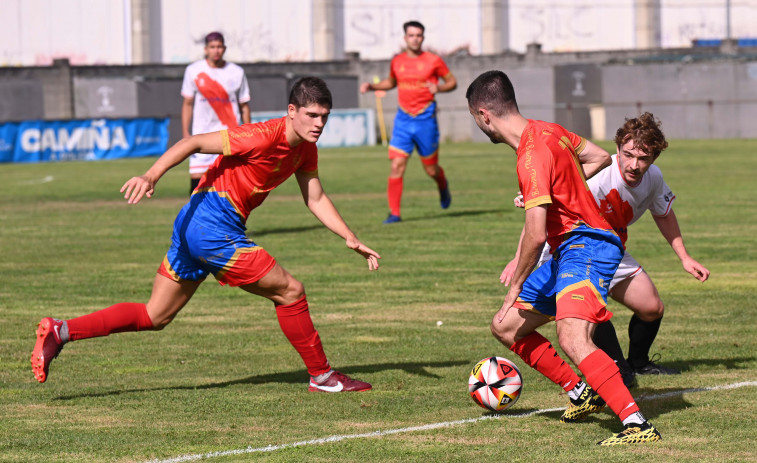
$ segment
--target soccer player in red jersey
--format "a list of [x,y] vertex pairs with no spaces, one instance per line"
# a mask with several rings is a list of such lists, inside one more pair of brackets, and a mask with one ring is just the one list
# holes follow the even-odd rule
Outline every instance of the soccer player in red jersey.
[[406,50],[392,58],[389,77],[377,83],[363,83],[360,88],[361,94],[373,90],[389,90],[397,87],[399,106],[395,119],[389,149],[391,164],[387,193],[390,212],[384,223],[388,224],[401,221],[400,208],[403,186],[403,179],[408,159],[415,147],[417,149],[426,173],[435,180],[439,191],[441,208],[446,209],[451,205],[451,197],[447,180],[444,171],[438,162],[439,140],[439,131],[436,116],[435,93],[453,91],[457,86],[457,81],[444,62],[438,55],[422,50],[425,27],[418,21],[409,21],[403,25],[405,33]]
[[363,244],[349,228],[323,190],[318,174],[316,142],[322,133],[332,107],[331,92],[320,78],[307,77],[297,81],[291,91],[287,114],[282,118],[182,139],[162,155],[145,174],[128,180],[121,189],[129,204],[136,204],[145,196],[152,197],[157,182],[167,170],[183,161],[193,152],[222,153],[203,178],[187,204],[176,217],[171,245],[158,270],[148,303],[120,303],[84,316],[64,321],[48,317],[41,320],[31,361],[35,378],[42,383],[47,379],[50,363],[59,353],[66,342],[107,335],[119,332],[164,329],[187,303],[209,273],[223,285],[237,286],[250,293],[262,296],[273,302],[281,329],[302,358],[310,375],[309,391],[331,392],[371,390],[370,384],[349,377],[331,368],[311,319],[303,285],[278,264],[265,250],[247,238],[245,223],[251,211],[262,203],[269,193],[294,173],[307,207],[330,230],[344,239],[348,247],[366,258],[370,271],[378,268],[379,254]]
[[[181,90],[183,101],[181,113],[182,136],[186,138],[193,134],[207,133],[235,127],[241,123],[250,123],[250,95],[248,83],[243,69],[238,65],[225,61],[223,57],[226,50],[224,36],[218,32],[211,32],[205,36],[205,58],[192,63],[186,67]],[[193,153],[189,159],[190,185],[190,194],[197,186],[200,179],[216,159],[217,154]]]
[[[495,337],[532,367],[563,388],[571,400],[560,421],[574,422],[609,405],[625,426],[623,431],[598,443],[602,445],[628,444],[660,440],[660,433],[644,416],[622,380],[618,367],[608,355],[594,345],[591,339],[597,324],[609,320],[612,315],[606,308],[608,286],[623,256],[623,246],[619,237],[603,217],[586,183],[586,177],[590,177],[610,163],[610,155],[601,148],[553,123],[527,119],[520,114],[511,82],[502,71],[490,71],[477,76],[466,92],[470,112],[479,128],[495,143],[505,143],[516,151],[518,181],[525,201],[525,230],[520,247],[520,257],[503,304],[493,318],[491,329]],[[584,375],[585,383],[560,356],[548,340],[535,330],[551,320],[556,320],[558,340],[565,353]],[[532,272],[546,241],[553,250],[553,260]]]
[[[704,283],[709,277],[710,271],[688,254],[677,219],[672,207],[676,197],[664,180],[661,169],[654,163],[668,146],[660,121],[649,112],[627,120],[616,132],[615,141],[618,153],[612,156],[612,164],[588,180],[588,185],[603,215],[626,245],[629,227],[649,211],[662,235],[666,238],[685,270],[698,280]],[[628,326],[629,343],[628,358],[624,357],[611,321],[600,323],[594,332],[593,342],[610,356],[620,368],[625,384],[630,387],[634,382],[634,375],[665,374],[680,374],[679,370],[656,363],[650,359],[649,353],[659,329],[664,312],[664,304],[651,278],[627,249],[609,287],[609,296],[635,312]],[[518,252],[501,274],[501,281],[507,285],[518,262]],[[552,258],[546,247],[539,260],[539,266]],[[518,196],[513,203],[523,208],[522,197]]]

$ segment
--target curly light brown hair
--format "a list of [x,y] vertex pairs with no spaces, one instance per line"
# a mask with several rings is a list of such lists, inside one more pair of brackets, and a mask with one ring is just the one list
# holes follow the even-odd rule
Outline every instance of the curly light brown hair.
[[614,140],[618,148],[630,140],[633,141],[634,147],[642,149],[645,153],[653,155],[655,159],[659,156],[662,151],[669,146],[661,129],[661,122],[652,113],[646,112],[635,118],[627,118],[622,126],[617,131]]

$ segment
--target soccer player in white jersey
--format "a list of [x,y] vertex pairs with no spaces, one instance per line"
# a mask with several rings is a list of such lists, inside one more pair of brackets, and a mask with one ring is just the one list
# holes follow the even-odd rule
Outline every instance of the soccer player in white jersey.
[[[211,32],[205,38],[205,58],[194,62],[186,67],[181,92],[183,99],[181,118],[182,124],[182,136],[186,138],[192,135],[218,131],[238,126],[241,118],[242,123],[250,123],[250,95],[248,83],[243,68],[222,58],[226,50],[223,34],[218,32]],[[191,182],[190,193],[195,189],[201,177],[215,161],[218,156],[214,154],[194,153],[189,160],[189,169]]]
[[[653,164],[668,144],[662,131],[660,122],[652,114],[647,112],[636,118],[626,119],[624,125],[618,129],[614,140],[617,146],[618,153],[612,156],[612,164],[588,180],[588,184],[605,218],[626,244],[628,227],[649,210],[657,226],[680,260],[684,269],[698,280],[704,282],[709,278],[710,271],[690,256],[686,250],[678,222],[672,208],[675,196],[665,182],[661,170]],[[610,285],[610,296],[634,312],[629,324],[629,345],[627,361],[623,356],[614,328],[610,321],[598,325],[592,340],[618,363],[627,385],[633,383],[633,374],[680,374],[679,370],[657,364],[649,358],[649,352],[659,329],[664,310],[664,305],[652,280],[627,249]],[[519,257],[516,253],[515,258],[506,266],[500,277],[501,282],[508,286]],[[539,265],[551,259],[549,248],[544,248]],[[514,199],[515,206],[522,207],[522,196]]]

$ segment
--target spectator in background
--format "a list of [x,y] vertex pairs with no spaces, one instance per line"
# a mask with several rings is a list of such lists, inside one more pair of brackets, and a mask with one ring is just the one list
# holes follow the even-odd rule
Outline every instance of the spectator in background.
[[[223,35],[218,32],[211,32],[205,38],[205,58],[192,63],[186,67],[181,92],[183,102],[181,116],[183,138],[198,134],[213,132],[238,126],[241,117],[242,123],[250,123],[250,94],[247,80],[242,68],[234,63],[226,62],[223,58],[226,48]],[[191,182],[190,193],[196,188],[202,176],[216,160],[217,154],[195,153],[190,156],[189,169]]]

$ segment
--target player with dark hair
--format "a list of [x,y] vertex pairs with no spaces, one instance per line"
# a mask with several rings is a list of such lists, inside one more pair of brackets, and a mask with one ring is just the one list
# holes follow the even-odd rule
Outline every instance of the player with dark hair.
[[[710,271],[689,255],[685,247],[680,228],[672,207],[675,197],[663,178],[662,172],[654,163],[668,145],[660,123],[652,114],[647,112],[635,118],[626,119],[624,123],[617,131],[614,139],[618,153],[612,156],[612,164],[590,179],[588,184],[603,215],[618,234],[625,246],[629,226],[635,222],[649,209],[657,226],[680,260],[684,269],[698,280],[704,282],[709,278]],[[593,341],[617,362],[627,386],[633,383],[633,375],[664,374],[681,374],[678,370],[658,364],[650,360],[650,350],[659,330],[664,311],[664,305],[652,280],[627,250],[609,286],[610,297],[634,311],[628,327],[629,344],[627,361],[624,356],[611,321],[599,324],[594,332]],[[518,252],[515,258],[505,267],[500,280],[508,285],[517,264]],[[549,249],[545,247],[539,265],[550,259]],[[524,207],[519,196],[515,201],[517,206]]]
[[[600,445],[628,444],[660,440],[660,433],[645,418],[622,380],[618,367],[608,355],[593,344],[591,337],[597,324],[609,320],[612,314],[605,309],[608,286],[622,258],[623,248],[620,238],[602,216],[585,180],[610,163],[609,154],[594,144],[554,123],[527,119],[519,112],[513,87],[507,75],[500,71],[490,71],[477,76],[466,92],[470,112],[479,128],[495,143],[505,143],[516,151],[518,181],[525,201],[525,230],[521,244],[520,257],[503,304],[490,324],[493,335],[526,363],[563,388],[571,400],[560,421],[574,422],[602,409],[606,402],[622,422],[625,428],[621,433],[601,441]],[[535,330],[551,320],[556,320],[558,340],[564,352],[585,376],[585,383],[560,356],[549,341]],[[532,272],[545,241],[553,250],[553,260]]]
[[[250,123],[250,93],[248,83],[243,69],[239,66],[223,59],[226,48],[223,35],[218,32],[210,32],[204,39],[205,58],[192,63],[186,67],[181,90],[183,101],[181,113],[182,137],[232,128],[242,123]],[[193,153],[189,159],[190,185],[190,194],[197,186],[201,177],[213,163],[217,156],[209,153]]]
[[[435,95],[440,92],[451,92],[457,87],[456,79],[441,57],[422,49],[425,28],[420,22],[410,21],[403,24],[406,47],[405,51],[395,56],[391,61],[389,77],[377,83],[362,82],[360,89],[361,93],[378,90],[382,91],[398,88],[399,107],[395,119],[389,149],[389,157],[391,161],[391,170],[388,180],[387,195],[390,212],[384,223],[389,224],[401,221],[400,208],[403,189],[403,179],[409,157],[416,147],[426,173],[435,180],[439,191],[441,208],[446,209],[451,205],[451,197],[445,173],[438,161],[439,147],[439,133],[436,111]],[[439,78],[444,81],[440,85]]]
[[128,180],[121,189],[130,204],[137,204],[144,196],[151,197],[158,181],[168,169],[180,163],[194,152],[222,153],[208,171],[175,221],[171,245],[158,270],[148,303],[120,303],[84,316],[64,321],[47,317],[40,321],[31,362],[35,378],[42,383],[47,379],[50,364],[67,342],[127,331],[160,330],[167,326],[190,299],[208,274],[213,274],[220,284],[236,286],[250,293],[262,296],[273,302],[281,329],[302,358],[310,375],[309,390],[329,392],[370,390],[372,385],[351,378],[331,368],[311,319],[303,285],[275,261],[273,257],[246,236],[246,221],[251,211],[260,205],[272,190],[294,173],[308,209],[330,230],[344,239],[348,247],[367,259],[369,270],[377,269],[380,256],[362,243],[348,227],[323,189],[318,176],[317,142],[327,121],[331,107],[331,92],[320,78],[307,77],[298,81],[291,90],[286,117],[182,139],[162,155],[145,174]]

